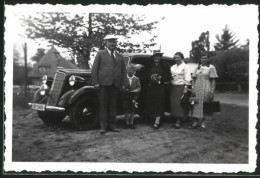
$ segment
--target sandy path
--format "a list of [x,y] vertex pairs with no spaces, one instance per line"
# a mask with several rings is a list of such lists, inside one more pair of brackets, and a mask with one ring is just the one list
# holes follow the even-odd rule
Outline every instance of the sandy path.
[[216,93],[215,96],[215,100],[220,101],[222,103],[234,105],[239,106],[248,106],[249,102],[248,101],[248,95],[243,93],[242,94],[240,93]]
[[[248,163],[248,108],[222,104],[221,107],[222,112],[215,115],[212,120],[207,122],[207,129],[204,133],[197,130],[191,130],[187,128],[191,121],[184,123],[182,128],[177,130],[169,126],[174,122],[168,118],[164,120],[163,124],[159,130],[154,130],[139,118],[135,119],[137,128],[134,131],[129,129],[122,129],[123,125],[123,120],[119,119],[118,124],[121,129],[121,133],[115,133],[109,132],[105,135],[98,135],[98,130],[82,131],[74,131],[67,118],[59,126],[49,126],[44,124],[37,116],[36,112],[28,109],[14,108],[13,123],[13,161],[35,161],[44,162],[48,161],[53,162],[65,161],[74,162],[135,162],[184,163]],[[223,115],[222,113],[237,113],[242,117],[237,117],[231,114]]]

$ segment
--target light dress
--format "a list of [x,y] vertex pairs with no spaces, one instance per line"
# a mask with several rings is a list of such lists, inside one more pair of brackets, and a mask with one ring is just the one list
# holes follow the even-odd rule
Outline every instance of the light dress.
[[208,101],[210,100],[210,96],[212,91],[210,79],[213,79],[218,77],[216,69],[213,65],[208,65],[210,66],[201,66],[200,69],[196,69],[193,74],[192,76],[196,79],[194,88],[196,97],[193,112],[193,117],[200,118],[206,118],[210,116],[205,114],[203,112],[203,102]]

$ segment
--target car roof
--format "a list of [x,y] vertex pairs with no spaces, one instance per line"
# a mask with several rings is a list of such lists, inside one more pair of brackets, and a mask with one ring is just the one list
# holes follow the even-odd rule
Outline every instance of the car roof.
[[[141,53],[124,53],[123,56],[126,57],[132,57],[132,59],[135,58],[151,58],[153,54]],[[173,60],[173,57],[168,56],[164,56],[163,54],[162,58],[164,59]]]
[[[134,63],[138,62],[137,63],[144,65],[150,60],[152,60],[152,54],[140,53],[124,53],[123,56],[126,57],[130,57],[132,62]],[[172,57],[166,56],[162,56],[162,60],[165,60],[166,61],[171,65],[175,64],[175,62]]]
[[59,71],[64,72],[68,74],[86,74],[87,72],[87,74],[92,72],[88,69],[68,69],[62,68],[64,69],[59,69]]

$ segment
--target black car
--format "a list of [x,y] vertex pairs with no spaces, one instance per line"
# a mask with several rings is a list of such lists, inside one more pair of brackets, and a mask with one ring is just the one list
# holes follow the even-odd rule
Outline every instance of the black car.
[[[72,123],[77,129],[82,130],[91,129],[95,128],[98,124],[97,116],[98,106],[97,92],[93,87],[91,79],[91,70],[73,69],[58,69],[53,79],[48,79],[47,76],[43,76],[42,82],[43,82],[42,86],[38,89],[34,95],[33,100],[29,105],[31,105],[32,109],[37,110],[38,114],[42,121],[48,124],[56,124],[60,122],[68,115]],[[145,94],[147,90],[147,82],[142,76],[142,69],[151,59],[151,54],[134,54],[124,54],[124,58],[126,65],[131,63],[135,65],[137,69],[136,75],[140,80],[142,89],[139,95],[137,113],[141,116],[143,116],[143,111],[145,98]],[[119,101],[117,112],[118,110],[118,115],[124,114],[123,113],[121,97],[118,97]],[[163,56],[162,60],[168,61],[171,66],[174,62],[172,58],[170,57]],[[166,97],[166,112],[169,111],[169,98],[170,97]],[[169,84],[166,84],[166,90],[167,96],[169,96]]]

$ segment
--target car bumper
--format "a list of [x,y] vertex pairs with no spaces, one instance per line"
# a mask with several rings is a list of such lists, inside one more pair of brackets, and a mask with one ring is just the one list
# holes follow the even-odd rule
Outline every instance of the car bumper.
[[65,111],[65,108],[63,107],[51,106],[43,104],[33,103],[28,103],[29,107],[30,105],[32,109],[40,111],[47,111],[60,112]]

